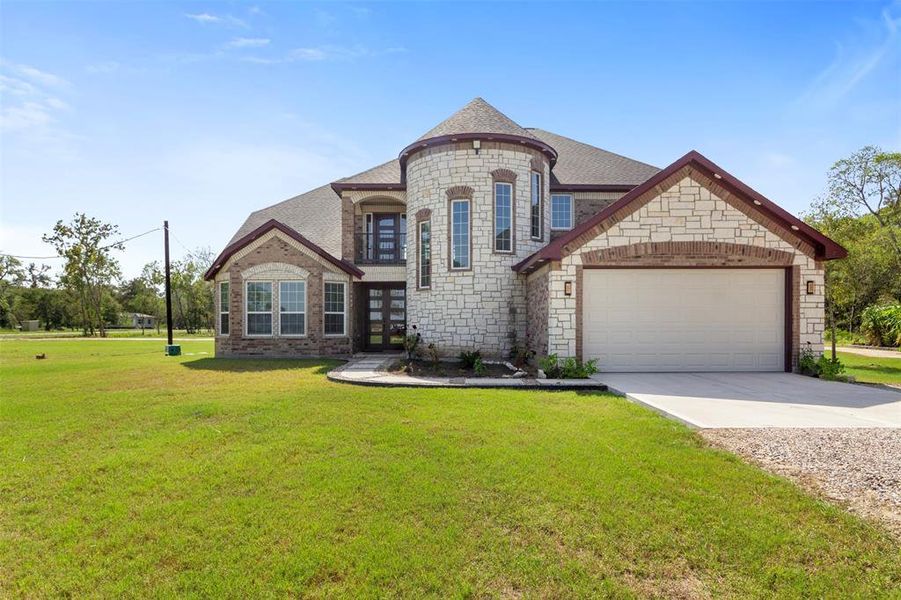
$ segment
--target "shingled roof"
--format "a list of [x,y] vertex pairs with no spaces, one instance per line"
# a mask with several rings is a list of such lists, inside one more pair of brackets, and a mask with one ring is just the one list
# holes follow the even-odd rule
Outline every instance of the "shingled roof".
[[651,165],[619,155],[561,135],[536,128],[527,128],[532,134],[556,150],[558,154],[557,162],[551,174],[551,185],[559,188],[569,186],[636,186],[657,173],[660,169]]
[[516,123],[479,96],[471,101],[458,111],[418,138],[417,142],[443,136],[478,133],[483,134],[498,134],[516,136],[532,139],[537,139],[533,134]]
[[336,188],[371,185],[383,186],[392,184],[400,187],[400,163],[398,159],[394,159],[390,161],[348,177],[343,178],[336,181],[332,184],[333,189]]
[[229,242],[229,246],[269,221],[274,220],[284,224],[300,233],[314,242],[325,251],[336,257],[341,257],[341,199],[328,184],[254,212],[250,215]]

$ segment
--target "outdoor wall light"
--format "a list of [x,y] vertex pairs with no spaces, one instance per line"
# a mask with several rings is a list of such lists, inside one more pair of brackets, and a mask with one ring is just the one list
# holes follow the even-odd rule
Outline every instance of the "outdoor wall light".
[[808,295],[812,295],[815,294],[816,290],[816,286],[815,281],[809,279],[806,283],[806,291]]
[[480,152],[480,140],[473,140],[473,148],[475,149],[475,153],[477,156]]
[[572,282],[567,280],[564,284],[564,295],[567,296],[571,296],[572,294]]

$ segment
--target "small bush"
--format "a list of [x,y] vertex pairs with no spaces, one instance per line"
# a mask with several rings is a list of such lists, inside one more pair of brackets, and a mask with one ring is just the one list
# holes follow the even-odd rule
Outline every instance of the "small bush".
[[871,345],[884,346],[901,346],[901,304],[892,304],[879,306],[869,306],[861,312],[861,328]]
[[477,357],[473,364],[473,369],[476,376],[481,377],[485,376],[487,373],[487,367],[482,360],[481,357]]
[[595,359],[583,362],[573,357],[568,357],[561,363],[556,353],[542,358],[539,362],[539,366],[548,378],[555,379],[585,379],[597,372],[597,360]]
[[479,349],[474,351],[464,351],[459,354],[459,359],[464,369],[473,369],[477,360],[481,361],[481,354]]
[[822,355],[817,362],[818,375],[821,379],[828,380],[836,380],[843,379],[842,375],[845,369],[841,362],[837,358],[833,360]]
[[431,363],[432,363],[433,367],[437,368],[440,362],[439,357],[439,353],[437,347],[434,343],[430,343],[427,348],[427,354]]
[[807,346],[801,350],[799,360],[799,370],[802,374],[816,377],[819,372],[817,356],[809,346]]
[[406,334],[403,343],[404,350],[408,361],[411,361],[416,356],[417,348],[421,340],[421,335],[416,330],[418,326],[414,325],[412,327],[412,332]]

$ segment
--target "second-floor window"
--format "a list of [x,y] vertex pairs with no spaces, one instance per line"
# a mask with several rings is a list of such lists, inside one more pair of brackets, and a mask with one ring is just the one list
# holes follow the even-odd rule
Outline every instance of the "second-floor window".
[[419,223],[419,257],[418,288],[430,288],[431,264],[431,221],[423,221]]
[[551,229],[560,230],[567,230],[572,228],[573,224],[573,197],[569,194],[555,194],[551,196]]
[[470,201],[466,199],[451,200],[451,269],[462,270],[470,268]]
[[542,196],[541,173],[532,171],[530,181],[530,231],[532,239],[541,240],[543,236],[542,227],[542,204],[541,200]]
[[512,252],[512,183],[497,182],[494,184],[495,194],[495,209],[494,213],[495,221],[494,229],[495,233],[494,238],[494,249],[499,252]]

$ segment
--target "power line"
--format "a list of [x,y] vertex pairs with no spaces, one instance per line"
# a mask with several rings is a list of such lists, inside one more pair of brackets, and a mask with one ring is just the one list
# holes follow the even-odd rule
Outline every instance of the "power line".
[[[126,243],[162,229],[158,227],[142,233],[98,248],[98,250],[103,250]],[[10,257],[12,258],[34,260],[47,260],[65,258],[65,257],[59,255],[45,256],[28,256],[0,253],[0,256]]]

